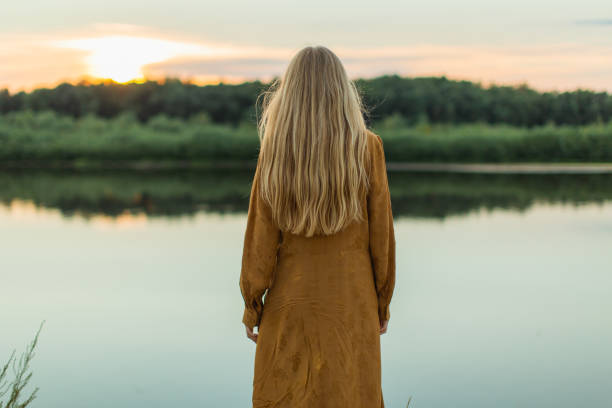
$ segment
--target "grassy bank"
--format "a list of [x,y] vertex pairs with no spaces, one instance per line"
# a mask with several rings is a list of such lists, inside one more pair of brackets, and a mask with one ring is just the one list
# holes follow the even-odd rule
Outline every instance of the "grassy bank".
[[[257,156],[258,140],[255,127],[251,122],[235,126],[214,124],[203,114],[185,120],[159,115],[142,124],[133,114],[125,114],[109,120],[90,115],[78,119],[49,112],[23,111],[0,115],[0,159],[4,165],[59,163],[79,163],[85,167],[113,162],[136,161],[165,164],[170,167],[178,163],[253,162]],[[470,124],[460,125],[432,125],[425,123],[409,126],[398,117],[391,117],[374,125],[372,129],[383,137],[388,161],[396,162],[498,162],[612,162],[612,123],[587,125],[578,127],[552,125],[529,128],[522,128],[503,125]]]

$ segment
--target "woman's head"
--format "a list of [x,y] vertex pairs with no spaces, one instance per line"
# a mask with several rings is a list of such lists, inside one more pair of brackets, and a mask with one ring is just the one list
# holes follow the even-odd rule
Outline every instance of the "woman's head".
[[354,220],[363,221],[361,194],[367,190],[369,181],[365,167],[367,156],[367,131],[363,116],[364,109],[358,92],[353,82],[349,79],[339,58],[325,46],[304,47],[291,60],[283,77],[273,82],[270,90],[264,92],[263,112],[258,124],[261,146],[259,155],[261,195],[270,204],[275,219],[283,231],[310,236],[314,234],[331,234],[337,232]]

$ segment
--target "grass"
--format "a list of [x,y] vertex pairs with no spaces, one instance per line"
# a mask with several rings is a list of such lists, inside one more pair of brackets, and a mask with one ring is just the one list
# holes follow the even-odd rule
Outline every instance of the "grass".
[[[5,166],[27,167],[65,165],[87,168],[96,167],[120,167],[126,163],[140,162],[144,166],[178,167],[185,166],[204,167],[217,166],[221,163],[255,163],[259,142],[254,123],[246,123],[236,126],[214,124],[204,115],[195,116],[186,121],[161,115],[152,118],[146,123],[140,123],[131,113],[107,120],[92,115],[76,119],[51,112],[20,111],[0,116],[0,161]],[[479,123],[462,125],[432,125],[425,123],[409,126],[401,117],[391,116],[371,128],[383,138],[388,162],[514,163],[519,162],[542,162],[575,163],[612,162],[612,123],[580,126],[561,126],[551,125],[529,128]]]
[[505,125],[489,125],[481,123],[461,125],[430,125],[426,123],[410,127],[394,122],[381,124],[373,129],[383,138],[388,161],[396,162],[454,162],[477,163],[482,162],[495,163],[538,162],[612,162],[612,123],[580,126],[561,126],[551,125],[529,128],[522,128]]
[[[34,349],[37,343],[39,334],[42,328],[43,322],[35,336],[35,337],[26,350],[21,356],[19,360],[15,359],[15,350],[11,355],[8,361],[0,371],[0,408],[25,408],[36,398],[39,387],[35,388],[30,395],[22,399],[23,390],[28,384],[33,373],[29,372],[29,365],[34,355]],[[7,376],[9,367],[11,367],[15,378],[9,382]]]

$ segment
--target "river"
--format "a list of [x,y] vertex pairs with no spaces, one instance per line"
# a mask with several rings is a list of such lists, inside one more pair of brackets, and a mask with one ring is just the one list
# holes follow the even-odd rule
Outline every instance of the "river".
[[[44,319],[32,367],[31,385],[41,387],[31,407],[145,408],[176,406],[189,407],[249,407],[255,344],[246,338],[241,321],[243,306],[238,284],[251,173],[247,172],[199,173],[177,172],[89,172],[26,171],[0,173],[0,278],[0,363],[6,362],[12,350],[23,351]],[[388,331],[381,337],[383,393],[387,407],[419,407],[429,408],[612,407],[612,323],[612,175],[513,175],[389,172],[397,246],[397,278]]]

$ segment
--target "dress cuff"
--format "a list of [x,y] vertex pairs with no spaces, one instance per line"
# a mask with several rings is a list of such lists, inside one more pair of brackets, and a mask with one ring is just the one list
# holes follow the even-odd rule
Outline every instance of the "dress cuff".
[[242,321],[249,329],[253,330],[254,326],[258,326],[259,324],[259,317],[255,311],[251,309],[245,308],[244,311]]
[[380,305],[378,309],[379,320],[381,321],[390,319],[390,308],[388,304],[384,305]]

